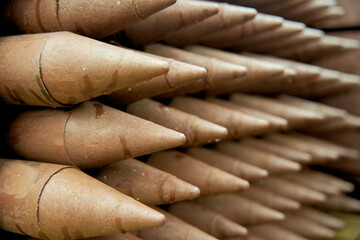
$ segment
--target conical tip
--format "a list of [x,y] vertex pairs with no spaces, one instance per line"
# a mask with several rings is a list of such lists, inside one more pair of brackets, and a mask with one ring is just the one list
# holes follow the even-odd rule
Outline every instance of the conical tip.
[[171,88],[177,88],[188,84],[196,80],[205,78],[207,76],[207,72],[205,68],[191,64],[186,63],[179,61],[177,61],[172,59],[168,59],[170,60],[171,68],[167,75],[165,75],[165,79],[166,79]]
[[347,224],[346,222],[339,219],[337,219],[337,222],[333,222],[332,228],[336,230],[344,229],[347,225]]
[[169,176],[163,184],[162,189],[162,198],[165,204],[166,203],[171,203],[179,201],[188,200],[190,200],[196,198],[200,196],[200,190],[199,188],[184,181],[174,176]]
[[260,23],[264,23],[272,27],[278,27],[282,25],[284,23],[285,19],[281,17],[277,16],[260,13],[257,13],[256,17],[253,19]]
[[332,230],[327,228],[324,228],[320,233],[319,231],[319,235],[323,236],[321,238],[333,239],[335,236],[335,231]]
[[258,168],[260,169],[257,171],[257,174],[258,178],[265,178],[269,176],[269,172],[267,170],[263,169]]
[[164,74],[168,72],[170,68],[170,65],[168,61],[161,59],[160,59],[155,56],[154,57],[149,54],[140,54],[137,52],[133,52],[137,54],[136,57],[140,59],[145,67],[147,68],[146,71],[148,72],[149,76],[153,77],[158,76]]
[[223,225],[224,230],[222,231],[226,231],[226,232],[230,237],[230,235],[234,237],[241,236],[246,236],[248,235],[248,231],[247,228],[246,228],[241,225],[234,223],[232,224],[228,222],[226,222],[226,226],[224,222],[222,222],[224,226]]
[[[325,194],[318,192],[314,192],[311,196],[311,198],[315,201],[319,202],[323,202],[326,201],[327,198]],[[360,209],[360,204],[359,206],[359,211]]]
[[228,130],[224,127],[211,122],[207,121],[197,118],[197,122],[198,122],[196,130],[193,131],[193,134],[189,132],[191,139],[188,139],[190,142],[193,138],[195,143],[202,143],[206,144],[207,143],[218,142],[225,138],[228,134]]
[[352,201],[348,203],[350,208],[352,208],[354,212],[360,212],[360,201],[356,199],[351,199]]
[[188,197],[187,198],[187,199],[191,199],[198,198],[200,196],[200,192],[201,193],[199,188],[195,186],[188,186],[186,190],[185,188],[185,192],[186,192]]
[[346,50],[356,50],[360,48],[360,41],[351,39],[345,39],[345,38],[341,40],[341,43],[340,41],[342,47]]
[[285,218],[285,214],[283,213],[268,207],[263,206],[263,209],[260,208],[258,214],[258,219],[262,222],[279,222],[284,220]]
[[299,152],[299,154],[297,156],[298,161],[304,164],[307,164],[312,162],[313,160],[312,156],[310,156],[312,155],[304,152],[302,153]]
[[[153,227],[159,227],[165,224],[166,220],[166,218],[164,214],[147,206],[143,205],[144,206],[135,206],[137,210],[135,210],[138,215],[138,217],[132,222],[134,223],[129,222],[134,226],[125,226],[125,225],[122,227],[128,231],[131,231],[148,228]],[[123,213],[118,213],[121,214]]]
[[[156,124],[149,121],[148,125],[152,125],[150,129],[150,126],[147,133],[143,130],[141,133],[144,140],[137,140],[138,148],[139,150],[143,150],[141,153],[142,155],[155,152],[180,146],[184,145],[186,141],[186,136],[182,133],[176,131]],[[141,155],[136,155],[139,156]]]
[[215,191],[214,189],[213,193],[228,192],[233,192],[242,191],[249,188],[250,185],[249,182],[239,177],[233,175],[229,173],[221,171],[223,172],[220,176],[220,171],[218,176],[216,177],[219,179],[214,178],[213,181],[214,181],[213,185],[214,184],[218,183],[218,185],[214,187]]
[[249,188],[250,187],[250,183],[248,181],[241,179],[239,179],[238,182],[239,185],[241,185],[241,188],[244,189],[244,190]]
[[288,167],[286,168],[290,171],[296,171],[296,172],[301,170],[302,167],[301,166],[299,163],[291,161],[286,161],[288,162],[285,162],[283,166],[286,167]]
[[[184,85],[184,81],[188,82],[192,80],[194,80],[201,79],[206,77],[207,73],[206,69],[203,67],[179,61],[176,61],[171,59],[171,67],[175,70],[168,72],[170,73],[168,79],[170,85],[174,88],[179,87]],[[173,76],[170,72],[174,72]]]
[[237,67],[236,67],[233,75],[233,79],[244,76],[247,74],[247,68],[245,66],[237,65]]
[[280,212],[274,212],[272,216],[272,218],[276,221],[281,221],[285,220],[285,214],[284,214]]
[[279,157],[276,155],[272,154],[269,158],[271,160],[268,166],[270,170],[270,172],[279,173],[293,172],[297,172],[300,171],[301,167],[301,166],[299,163],[291,161],[287,159],[280,157]]
[[190,7],[192,11],[190,13],[192,12],[192,17],[198,17],[199,13],[195,13],[198,11],[201,12],[204,17],[210,17],[218,13],[219,11],[219,5],[217,2],[201,1],[177,1],[180,2],[182,4],[187,4],[189,8]]
[[257,10],[253,8],[239,6],[233,5],[229,5],[227,4],[224,11],[224,17],[225,25],[228,25],[233,26],[237,24],[241,24],[255,17],[257,13]]
[[154,226],[161,226],[165,224],[166,220],[166,219],[165,215],[159,212],[156,212],[156,215],[154,214],[153,213],[152,220],[154,224]]
[[285,204],[290,208],[288,209],[299,210],[301,207],[301,203],[296,201],[289,201]]
[[247,14],[246,15],[246,20],[252,19],[252,18],[256,17],[256,16],[258,12],[255,8],[251,8],[247,7],[246,10]]
[[168,136],[169,139],[173,139],[173,145],[175,146],[179,146],[183,145],[186,141],[186,136],[184,134],[177,132],[176,133],[170,134]]
[[268,130],[270,127],[270,123],[269,121],[264,119],[259,118],[254,121],[253,122],[254,126],[256,126],[259,130],[261,132],[265,131],[263,130]]
[[141,15],[141,18],[145,18],[170,6],[177,2],[175,1],[177,0],[157,0],[156,2],[150,1],[136,1],[136,6],[134,6],[135,10],[140,17]]
[[242,191],[248,189],[250,186],[249,182],[246,180],[242,179],[242,178],[231,175],[232,177],[227,180],[229,180],[227,192]]

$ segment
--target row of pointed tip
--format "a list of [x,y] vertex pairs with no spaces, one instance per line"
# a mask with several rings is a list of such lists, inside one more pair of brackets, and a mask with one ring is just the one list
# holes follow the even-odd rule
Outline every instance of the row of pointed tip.
[[[186,219],[196,226],[201,223],[214,227],[222,228],[221,224],[212,225],[208,221],[214,221],[220,217],[206,217],[217,214],[204,210],[204,207],[220,213],[231,221],[248,226],[262,223],[283,221],[285,215],[272,209],[286,211],[286,221],[281,222],[280,225],[296,232],[302,232],[301,228],[310,229],[306,236],[313,237],[330,237],[321,232],[322,228],[315,226],[308,228],[310,223],[302,217],[316,214],[315,210],[300,209],[300,204],[314,204],[325,209],[352,211],[359,211],[359,201],[342,195],[329,195],[327,200],[318,196],[324,195],[307,187],[311,185],[314,189],[317,181],[325,185],[330,181],[340,192],[352,190],[353,186],[347,182],[323,173],[308,170],[300,174],[291,174],[285,179],[278,177],[271,177],[254,184],[251,188],[240,193],[231,193],[198,198],[190,203],[182,202],[171,206],[169,212]],[[2,172],[1,176],[6,194],[15,195],[12,200],[15,206],[25,212],[29,211],[28,206],[16,206],[22,199],[37,198],[37,196],[27,192],[27,188],[21,187],[22,191],[13,189],[14,185],[20,186],[26,182],[32,189],[40,188],[42,192],[39,201],[40,211],[38,215],[40,227],[46,236],[53,234],[54,239],[58,235],[63,236],[54,228],[53,222],[59,217],[48,213],[48,209],[56,209],[61,212],[64,205],[60,201],[54,205],[54,201],[57,197],[57,193],[62,194],[65,199],[71,200],[72,212],[82,211],[78,204],[84,205],[84,200],[89,207],[98,201],[91,201],[91,194],[83,194],[90,191],[86,186],[90,187],[97,197],[104,196],[109,204],[114,200],[118,205],[122,218],[116,217],[118,213],[111,210],[111,215],[102,209],[100,219],[106,219],[101,223],[107,225],[107,231],[103,232],[98,228],[94,228],[92,224],[102,227],[96,220],[99,213],[95,211],[90,216],[86,214],[90,225],[91,231],[79,221],[72,226],[65,229],[69,235],[83,233],[84,237],[99,234],[108,234],[122,229],[128,231],[156,226],[163,224],[163,218],[140,206],[133,209],[132,205],[138,205],[134,201],[101,184],[96,182],[77,170],[70,167],[37,163],[14,161],[2,161]],[[146,187],[144,192],[144,183],[138,180],[149,177],[154,178],[161,176],[161,173],[152,170],[144,164],[133,160],[125,160],[118,163],[115,168],[110,166],[99,174],[98,178],[126,194],[123,184],[132,179],[129,195],[133,197],[142,192],[143,196],[137,199],[142,202],[147,196],[153,197],[153,192],[159,192],[162,201],[169,195],[169,201],[183,200],[196,197],[197,193],[196,188],[183,188],[186,192],[176,191],[185,184],[174,185],[176,179],[166,176],[158,178],[160,188],[152,190],[154,185]],[[37,236],[38,232],[33,233],[29,227],[17,219],[14,224],[9,216],[4,223],[5,229]],[[159,235],[177,232],[177,230],[170,231],[167,227],[173,228],[171,216],[165,214],[168,219],[163,228],[143,230],[139,233],[141,237],[151,234]],[[315,217],[335,228],[341,228],[341,224],[323,214],[323,218]],[[307,180],[310,175],[313,180],[306,187],[294,180],[302,176]],[[239,226],[228,234],[236,234],[245,235],[246,231]],[[10,214],[14,209],[5,206],[5,214]],[[64,218],[64,222],[58,223],[65,226],[72,219]],[[119,179],[124,175],[130,175],[129,180]],[[70,181],[72,182],[71,188],[64,188],[59,186],[67,186]],[[44,187],[40,186],[43,180],[47,180]],[[111,225],[115,219],[116,231]],[[199,208],[195,205],[200,203],[203,207]],[[196,211],[205,212],[197,215]],[[76,217],[83,217],[79,212]],[[126,214],[120,209],[126,209]],[[210,182],[204,185],[214,184]],[[175,227],[181,232],[181,228]],[[190,206],[195,204],[194,209]],[[189,207],[188,211],[183,209]],[[33,201],[35,205],[37,201]]]
[[[71,5],[64,3],[58,6],[59,12],[52,4],[47,5],[42,3],[38,5],[34,3],[24,5],[22,0],[13,0],[7,8],[5,15],[9,22],[23,32],[30,33],[56,31],[71,31],[94,38],[100,39],[118,32],[118,37],[124,36],[135,45],[141,45],[162,40],[172,45],[182,46],[201,42],[207,44],[218,45],[230,42],[251,36],[273,29],[281,27],[289,22],[290,28],[297,23],[275,16],[278,12],[272,15],[258,13],[256,9],[237,5],[233,1],[232,4],[211,2],[174,0],[159,1],[155,4],[149,4],[143,1],[135,5],[126,2],[98,3],[90,3],[90,8],[78,3]],[[284,12],[288,14],[293,10],[297,11],[313,1],[308,1],[297,5],[293,5]],[[262,6],[269,6],[269,4],[258,5],[258,2],[254,3],[243,2],[242,5],[248,6],[253,4],[262,11]],[[109,16],[106,21],[99,21],[99,15],[105,15]],[[306,17],[311,18],[324,16],[324,12]],[[41,13],[54,13],[52,14],[37,14],[37,8],[42,10]],[[278,3],[270,7],[284,6]],[[227,41],[218,41],[221,37]],[[304,19],[293,19],[302,22]],[[304,24],[299,31],[305,29]],[[233,32],[234,36],[230,36],[229,32]],[[84,11],[73,10],[79,8]]]
[[[207,95],[211,96],[241,91],[245,92],[272,93],[282,92],[304,96],[323,96],[359,86],[358,77],[354,75],[337,72],[291,61],[251,54],[237,54],[200,46],[189,46],[184,50],[160,44],[154,44],[145,46],[146,53],[128,49],[65,32],[11,36],[1,38],[0,52],[4,53],[4,61],[0,66],[3,71],[2,80],[4,87],[0,94],[6,103],[26,105],[36,105],[58,107],[63,107],[79,103],[97,97],[110,94],[108,100],[114,105],[123,105],[147,97],[167,98],[180,95],[205,91]],[[39,60],[34,66],[27,64],[35,59]],[[88,47],[79,49],[79,42]],[[19,50],[23,57],[19,60]],[[59,43],[61,47],[61,54],[59,54]],[[119,70],[119,66],[128,66]],[[77,58],[73,58],[76,51]]]
[[[357,151],[328,142],[301,134],[268,134],[277,131],[293,130],[297,128],[312,132],[321,132],[319,128],[325,131],[360,127],[358,118],[342,110],[306,100],[283,95],[276,99],[241,94],[237,93],[230,96],[231,101],[222,100],[217,98],[209,98],[205,100],[191,97],[175,97],[169,105],[165,105],[150,99],[145,99],[134,103],[127,106],[126,113],[97,102],[86,102],[70,110],[58,109],[44,109],[23,111],[12,121],[7,135],[9,147],[17,154],[30,160],[47,161],[58,163],[75,165],[82,168],[100,167],[127,158],[136,157],[163,150],[180,146],[196,146],[223,141],[216,145],[228,153],[244,159],[249,158],[252,164],[265,168],[271,172],[279,172],[290,169],[297,170],[301,167],[296,163],[273,157],[271,161],[265,160],[271,156],[259,153],[251,148],[255,147],[269,151],[299,163],[323,163],[343,158],[352,159],[357,159],[358,155]],[[244,139],[251,136],[265,136],[266,140]],[[238,139],[242,140],[240,144],[233,142],[223,142]],[[332,120],[336,123],[335,127],[328,123]],[[354,121],[350,123],[347,121],[350,117]],[[80,123],[83,127],[79,128]]]
[[[260,62],[252,56],[248,65],[249,59],[231,56],[214,50],[193,46],[186,49],[192,52],[199,53],[204,57],[197,56],[192,64],[206,68],[209,76],[204,76],[206,70],[175,62],[171,71],[171,61],[167,59],[154,60],[148,56],[140,55],[127,49],[112,47],[105,43],[101,44],[95,40],[63,32],[56,33],[23,35],[1,38],[2,44],[0,50],[4,50],[5,63],[3,67],[5,73],[6,89],[2,94],[4,99],[9,103],[52,106],[57,107],[77,103],[121,89],[118,95],[124,96],[124,92],[128,89],[132,90],[131,97],[136,88],[138,94],[149,94],[143,90],[158,87],[152,96],[192,83],[187,89],[178,89],[175,93],[201,90],[210,86],[216,90],[209,91],[217,94],[235,88],[248,91],[261,88],[269,76],[277,76],[267,88],[273,89],[281,87],[289,79],[293,82],[297,74],[292,70],[267,62]],[[214,26],[216,22],[211,16],[224,20],[222,27],[245,21],[253,22],[257,19],[255,10],[227,4],[217,4],[195,1],[180,1],[174,5],[144,20],[154,23],[167,22],[156,19],[152,22],[150,18],[155,17],[159,14],[167,19],[168,13],[173,17],[172,11],[183,11],[200,8],[203,17],[209,17],[209,19],[194,24],[197,33],[206,26]],[[349,75],[340,77],[347,79],[339,81],[331,79],[325,84],[314,84],[318,86],[309,93],[315,95],[324,94],[355,86]],[[300,23],[275,21],[276,17],[259,15],[260,20],[255,26],[260,26],[268,24],[276,27],[282,34],[301,29]],[[151,45],[145,47],[145,50],[162,56],[167,55],[186,62],[186,55],[180,50]],[[257,47],[267,39],[277,37],[277,30],[264,32],[268,37],[257,34],[250,38],[245,38],[238,42],[245,42],[255,43]],[[214,57],[228,63],[212,63],[214,69],[217,64],[223,64],[222,72],[213,71],[206,61],[203,65],[199,63],[206,56]],[[308,94],[309,86],[299,85],[304,89],[298,90],[299,84],[303,81],[296,81],[285,89],[290,92],[297,88],[298,94]],[[34,57],[39,58],[39,66],[29,67],[19,74],[18,71]],[[338,40],[334,37],[326,36],[327,41],[322,41],[321,46],[328,46],[324,42],[332,46],[339,47]],[[220,74],[222,79],[227,78],[233,80],[239,78],[243,80],[225,84],[218,90]],[[312,44],[308,50],[298,50],[303,55],[309,56],[309,52],[319,48],[319,44]],[[173,2],[160,1],[158,7],[153,7],[158,10]],[[130,70],[126,72],[120,71],[117,66],[127,64]],[[21,10],[33,14],[31,9],[34,5],[30,4]],[[61,55],[55,53],[59,44],[65,48]],[[184,74],[188,71],[174,70],[179,66],[191,70],[191,74]],[[165,74],[170,69],[170,73],[161,80],[153,77]],[[22,6],[15,1],[10,7],[15,9]],[[140,82],[144,84],[140,91],[138,85],[133,89],[132,85]],[[255,85],[250,84],[252,78],[261,78]],[[73,17],[71,8],[64,6],[59,9],[65,9]],[[60,69],[68,69],[68,65],[72,65],[71,71],[65,73]],[[339,44],[345,48],[357,45],[355,44]],[[78,41],[82,43],[86,48],[78,49]],[[40,68],[41,76],[36,75],[34,79],[34,75]],[[22,46],[25,41],[33,47]],[[19,50],[24,57],[19,61]],[[141,32],[141,38],[145,38],[143,31],[134,31]],[[117,7],[129,7],[125,3]],[[9,17],[17,17],[17,14],[9,14]],[[279,79],[279,73],[287,73]],[[140,66],[135,63],[139,61],[144,63]],[[233,19],[236,15],[240,16],[238,20]],[[102,57],[104,62],[100,61],[97,57]],[[143,6],[131,6],[139,8],[137,12]],[[99,67],[103,70],[99,76]],[[185,37],[184,33],[180,32],[180,36]],[[76,64],[69,63],[76,59]],[[78,62],[85,58],[86,62]],[[98,63],[106,64],[106,68]],[[255,62],[257,67],[256,72],[254,68]],[[97,8],[86,10],[90,12]],[[29,82],[24,85],[24,79]],[[331,87],[326,85],[331,81]],[[180,39],[178,35],[173,39]],[[242,46],[242,51],[247,49]],[[113,59],[109,62],[110,55]],[[152,79],[151,83],[146,81]],[[82,51],[87,48],[87,52]],[[101,79],[101,83],[96,80]],[[44,86],[39,88],[39,84]],[[80,54],[77,58],[73,57]]]

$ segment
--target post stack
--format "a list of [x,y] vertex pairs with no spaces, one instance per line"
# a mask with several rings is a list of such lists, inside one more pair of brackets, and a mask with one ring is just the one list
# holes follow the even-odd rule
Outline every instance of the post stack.
[[0,236],[5,239],[95,239],[99,240],[132,239],[163,239],[188,240],[192,239],[253,240],[355,239],[360,236],[360,106],[360,65],[357,59],[360,55],[359,18],[356,0],[243,0],[221,1],[183,0],[107,0],[11,0],[1,3],[0,72],[0,93],[2,113],[0,172]]

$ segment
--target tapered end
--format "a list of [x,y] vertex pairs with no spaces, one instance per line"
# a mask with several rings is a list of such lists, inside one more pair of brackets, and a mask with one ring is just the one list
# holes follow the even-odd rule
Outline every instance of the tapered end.
[[[224,61],[245,66],[247,69],[247,75],[246,77],[254,81],[256,79],[260,81],[264,79],[282,74],[284,71],[284,66],[268,61],[261,60],[253,58],[238,54],[228,52],[198,45],[194,45],[186,47],[187,50],[192,52],[210,57],[217,58]],[[257,83],[248,83],[252,85]]]
[[147,163],[155,167],[172,174],[185,181],[197,186],[200,190],[202,195],[208,195],[226,192],[240,191],[249,187],[249,183],[247,181],[230,174],[217,168],[213,167],[187,155],[176,151],[163,151],[151,155]]
[[170,66],[168,62],[167,61],[163,59],[161,60],[155,57],[148,55],[147,56],[139,52],[131,51],[133,52],[126,55],[129,60],[128,64],[131,66],[138,66],[139,62],[141,62],[142,69],[135,70],[134,73],[139,74],[145,81],[148,80],[152,79],[154,77],[165,74],[170,70]]
[[272,29],[279,27],[284,23],[284,19],[281,17],[260,13],[258,13],[254,19],[253,21],[254,27],[255,30],[256,28],[256,33],[264,32],[264,31]]
[[177,217],[176,217],[168,212],[161,209],[155,207],[155,211],[156,210],[162,213],[166,216],[166,223],[162,226],[158,228],[144,229],[146,230],[138,231],[136,234],[138,237],[144,240],[163,239],[180,239],[184,238],[184,232],[187,238],[192,239],[215,240],[217,239],[210,235],[191,225]]
[[293,160],[302,164],[308,164],[312,162],[312,158],[311,154],[304,152],[299,151],[295,151],[293,155],[292,160]]
[[207,72],[205,68],[182,62],[173,60],[172,59],[170,67],[170,70],[165,77],[172,89],[173,89],[190,84],[191,82],[196,80],[205,78],[207,76]]
[[273,131],[286,130],[288,127],[288,122],[286,119],[278,117],[274,115],[269,114],[261,111],[256,110],[252,108],[248,108],[235,103],[236,102],[229,101],[229,103],[233,103],[240,112],[243,112],[253,116],[258,117],[264,119],[268,121],[270,125],[269,131]]
[[134,159],[126,159],[107,166],[101,170],[96,178],[123,193],[147,205],[156,205],[173,203],[173,202],[196,198],[200,195],[200,190],[196,187],[179,179],[172,175],[154,168],[149,165]]
[[309,189],[304,189],[303,202],[311,202],[315,203],[322,202],[326,201],[327,198],[325,194],[315,191],[313,191]]
[[142,99],[156,96],[163,93],[167,92],[180,87],[186,86],[200,79],[204,79],[207,75],[206,69],[201,67],[167,58],[163,58],[155,55],[147,54],[158,59],[168,61],[170,68],[168,72],[159,76],[154,77],[148,81],[142,81],[133,85],[121,89],[117,91],[111,93],[107,98],[113,106],[122,106],[136,101]]
[[177,3],[170,7],[138,22],[129,26],[125,30],[126,35],[134,45],[139,46],[149,43],[159,41],[163,39],[168,35],[197,23],[217,13],[218,11],[218,4],[214,3],[198,1],[177,1]]
[[194,120],[192,127],[193,132],[189,132],[189,144],[187,145],[193,145],[204,144],[222,141],[220,140],[225,139],[228,134],[228,130],[226,128],[208,121],[206,121],[200,118],[193,118]]
[[336,195],[332,196],[328,196],[328,197],[325,202],[321,203],[320,203],[318,207],[325,210],[334,211],[341,211],[353,213],[359,213],[360,211],[360,201],[357,199],[344,195]]
[[[323,227],[320,225],[316,225],[318,226],[313,226],[313,227],[309,229],[313,231],[307,235],[308,238],[323,239],[333,239],[335,236],[335,232],[332,230],[328,228]],[[301,232],[298,233],[301,234]]]
[[[53,33],[46,33],[38,36],[43,36],[48,39],[41,53],[41,79],[52,98],[65,105],[70,105],[82,102],[132,85],[142,81],[146,81],[156,76],[164,74],[169,70],[169,64],[165,61],[150,57],[131,50],[115,46],[89,38],[68,32],[57,32]],[[71,66],[71,71],[65,73],[62,69]],[[31,34],[25,36],[32,37]]]
[[159,0],[155,2],[149,1],[138,1],[135,7],[136,7],[136,12],[142,17],[140,18],[145,18],[157,12],[170,6],[175,3],[176,3],[176,0]]
[[247,107],[252,107],[259,110],[267,112],[286,119],[291,127],[296,128],[303,127],[314,123],[318,123],[325,120],[324,114],[318,112],[306,110],[302,108],[295,107],[270,98],[266,98],[261,96],[254,96],[236,93],[231,95],[230,98],[233,101],[239,104],[243,105]]
[[[175,3],[177,0],[162,0],[154,2],[144,1],[139,1],[135,3],[131,1],[116,1],[106,2],[102,1],[89,3],[83,2],[39,3],[28,3],[24,6],[25,2],[19,1],[12,3],[10,8],[9,17],[19,29],[28,33],[45,32],[66,31],[73,32],[93,38],[102,39],[115,33],[123,29],[127,25],[131,24],[147,17]],[[38,9],[44,10],[39,14]]]
[[[58,172],[52,176],[43,189],[39,203],[39,210],[38,214],[40,227],[48,238],[55,239],[59,239],[61,235],[65,238],[75,238],[80,236],[84,238],[105,235],[125,231],[130,231],[153,227],[159,227],[165,223],[165,216],[110,187],[94,179],[77,169],[71,168],[67,168]],[[55,225],[59,227],[54,228]]]
[[185,135],[176,131],[161,126],[149,121],[134,116],[99,103],[90,101],[82,104],[72,111],[65,128],[65,146],[68,156],[77,166],[85,168],[98,167],[121,160],[143,155],[182,145],[185,143],[186,139]]
[[155,141],[151,144],[149,144],[149,148],[152,148],[156,146],[158,150],[154,150],[156,151],[151,150],[151,152],[154,152],[166,149],[170,149],[179,146],[183,145],[186,141],[186,138],[184,134],[174,131],[167,131],[171,129],[166,128],[156,125],[152,130],[154,131],[151,133],[158,133],[158,136],[154,136],[153,140],[158,138],[158,141]]
[[330,218],[328,218],[326,223],[324,223],[325,226],[334,230],[340,230],[345,228],[347,224],[346,222],[334,217],[330,216],[328,217]]
[[[249,180],[253,180],[258,179],[265,178],[269,176],[269,172],[268,171],[264,169],[258,168],[259,169],[255,172],[256,171],[252,171],[252,175],[253,176],[249,177]],[[249,175],[250,175],[251,171],[249,171]]]
[[184,112],[157,102],[150,99],[143,99],[127,106],[127,112],[177,131],[178,131],[186,135],[186,141],[185,145],[198,145],[210,143],[219,141],[227,136],[227,129],[219,125],[210,122],[200,118],[194,115],[190,114]]
[[[248,225],[253,225],[268,222],[280,221],[284,220],[284,214],[275,210],[269,208],[252,200],[250,200],[237,194],[230,193],[228,194],[220,194],[212,196],[206,197],[200,197],[197,201],[204,206],[223,215],[233,221],[239,224]],[[233,206],[238,206],[235,208],[231,207]]]
[[286,200],[282,202],[282,204],[285,210],[286,209],[291,211],[294,210],[299,210],[301,208],[301,204],[299,202],[291,200],[292,199],[286,199]]
[[290,180],[291,181],[301,184],[310,188],[326,194],[333,195],[337,195],[341,193],[341,191],[337,186],[319,181],[315,179],[312,179],[305,175],[302,175],[301,172],[297,174],[288,174],[284,176],[286,178]]
[[240,24],[242,24],[252,19],[256,16],[257,12],[257,10],[253,8],[244,7],[240,6],[225,4],[227,5],[224,4],[219,6],[223,8],[221,12],[224,26],[227,28]]
[[258,158],[262,157],[268,159],[263,167],[271,173],[280,173],[297,172],[301,170],[301,165],[298,163],[294,162],[282,157],[279,157],[278,155],[270,153],[252,146],[246,144],[242,144],[247,150],[249,154],[248,157],[251,157],[250,153],[252,152],[258,156]]
[[234,64],[227,62],[222,61],[218,61],[214,64],[215,66],[213,67],[216,67],[217,74],[219,74],[220,78],[222,78],[221,82],[217,82],[220,80],[216,79],[213,79],[214,85],[215,86],[220,84],[224,82],[225,81],[234,80],[236,79],[244,76],[247,75],[247,68],[244,66],[238,64]]
[[335,232],[334,231],[315,222],[306,218],[298,216],[291,214],[286,214],[286,220],[280,223],[279,224],[283,227],[289,230],[308,238],[315,239],[331,239],[335,236]]
[[269,123],[266,119],[258,118],[259,117],[254,117],[250,115],[248,115],[248,116],[253,118],[250,125],[250,126],[245,127],[248,129],[249,133],[244,135],[252,136],[261,135],[269,131],[270,124]]
[[237,24],[241,24],[254,17],[256,13],[256,11],[254,15],[254,9],[247,8],[231,5],[222,2],[219,6],[219,11],[216,15],[202,21],[180,30],[176,32],[165,38],[165,42],[169,43],[171,45],[180,46],[184,46],[199,42],[206,36],[213,33],[217,32],[223,29],[227,29]]
[[272,209],[261,205],[259,205],[259,209],[258,207],[256,211],[255,209],[252,217],[257,219],[257,222],[261,223],[262,222],[277,222],[282,221],[285,219],[285,215],[283,213]]
[[301,165],[298,163],[291,161],[285,160],[287,161],[278,161],[278,167],[277,165],[278,171],[284,172],[297,172],[301,170]]
[[257,140],[253,138],[243,139],[243,143],[263,150],[269,152],[273,153],[277,155],[296,162],[303,164],[307,164],[311,162],[312,158],[310,154],[293,149],[288,147],[273,143],[269,141],[263,139],[259,140]]
[[212,46],[218,48],[223,48],[237,46],[238,44],[238,39],[241,39],[254,36],[256,34],[280,27],[284,20],[284,18],[258,13],[257,14],[254,19],[252,19],[246,22],[213,34],[203,39],[204,44],[208,46]]
[[341,229],[345,228],[346,224],[347,223],[337,218],[322,211],[317,210],[313,208],[307,207],[302,207],[301,211],[296,212],[296,214],[304,217],[314,221],[326,227],[333,229]]
[[287,20],[285,21],[284,21],[281,27],[282,28],[285,30],[289,31],[289,33],[295,32],[299,32],[303,31],[306,27],[306,25],[304,23],[300,22],[293,21]]
[[323,229],[322,231],[318,230],[319,231],[318,233],[319,237],[320,235],[324,237],[321,238],[333,239],[335,236],[335,231],[334,231],[330,229]]
[[353,192],[355,188],[354,184],[350,182],[340,178],[318,171],[315,171],[307,169],[305,173],[311,177],[313,177],[320,180],[324,182],[330,182],[330,183],[335,185],[340,188],[343,192]]
[[[241,137],[252,136],[263,135],[263,134],[268,132],[269,130],[270,125],[268,121],[264,119],[239,112],[239,121],[238,127],[236,131],[235,137]],[[244,115],[240,117],[240,114]]]
[[236,236],[247,236],[247,229],[240,225],[230,220],[218,213],[207,208],[202,206],[195,201],[184,201],[177,203],[173,204],[169,207],[168,211],[176,216],[198,228],[218,238],[224,238]]
[[342,38],[340,41],[340,43],[342,47],[345,51],[358,50],[360,47],[360,42],[358,40]]
[[227,219],[226,220],[228,221],[218,221],[216,222],[217,224],[218,231],[222,232],[225,238],[226,237],[237,237],[242,236],[240,237],[245,237],[248,235],[248,231],[247,228],[246,228],[241,225],[237,224],[234,222]]
[[243,172],[244,172],[242,178],[243,178],[249,181],[266,178],[267,177],[269,176],[269,172],[266,170],[262,168],[254,166],[255,165],[248,164],[245,162],[241,162],[240,160],[236,159],[237,163],[234,164],[233,169],[233,175],[236,171],[240,171],[241,168]]
[[[252,136],[261,135],[268,132],[270,127],[270,125],[269,121],[260,117],[245,113],[244,113],[240,111],[238,113],[242,114],[241,121],[239,121],[239,122],[243,123],[238,125],[239,127],[237,131],[238,132],[237,137],[241,137]],[[211,99],[210,101],[223,106],[226,107],[230,107],[231,109],[231,106],[220,100],[217,100],[213,99],[213,102]],[[234,108],[235,113],[237,109]]]
[[280,211],[285,211],[298,210],[301,206],[302,205],[298,202],[293,200],[274,193],[271,191],[266,190],[260,187],[255,186],[251,186],[251,188],[241,193],[241,195],[253,200],[261,203],[273,209]]
[[330,223],[329,221],[327,226],[328,227],[335,230],[340,230],[345,228],[347,224],[346,222],[336,218],[337,219],[335,219]]
[[188,22],[190,24],[195,24],[204,20],[218,13],[219,11],[219,7],[218,3],[214,2],[191,1],[190,1],[179,1],[179,5],[181,3],[183,11],[182,9],[181,14],[182,21]]
[[209,121],[216,123],[227,128],[229,133],[229,136],[236,137],[246,136],[256,134],[267,128],[268,124],[266,120],[256,118],[242,113],[235,110],[224,107],[202,100],[196,98],[188,97],[175,97],[169,105],[173,107],[191,114],[194,114]]
[[234,192],[240,191],[249,188],[250,185],[248,181],[245,180],[228,173],[216,168],[212,168],[212,173],[209,173],[210,178],[209,181],[211,192],[213,194],[217,193]]
[[200,196],[200,190],[199,188],[179,179],[173,176],[168,177],[161,187],[162,191],[162,199],[166,201],[163,202],[169,203],[178,202],[176,201],[190,200],[196,198]]
[[270,125],[269,121],[260,117],[254,116],[245,112],[241,111],[241,109],[239,109],[237,105],[231,102],[212,97],[205,99],[209,102],[222,106],[226,108],[233,109],[236,113],[238,109],[240,111],[236,114],[233,116],[239,115],[239,119],[240,117],[239,113],[240,114],[242,115],[241,120],[238,122],[242,122],[242,124],[239,124],[239,128],[237,131],[239,136],[238,137],[250,135],[260,135],[265,133],[269,131]]
[[208,164],[221,169],[234,175],[247,180],[253,180],[267,177],[269,173],[265,170],[252,165],[235,158],[222,154],[216,151],[204,148],[193,147],[187,149],[186,153],[197,159],[202,161]]
[[308,188],[301,185],[297,183],[291,182],[285,179],[277,177],[269,177],[259,184],[259,186],[268,190],[273,191],[278,194],[283,196],[305,204],[314,204],[324,202],[326,199],[326,195],[317,191]]

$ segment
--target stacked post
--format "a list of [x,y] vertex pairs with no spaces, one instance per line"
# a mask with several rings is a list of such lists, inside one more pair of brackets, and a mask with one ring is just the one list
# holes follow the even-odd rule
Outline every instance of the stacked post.
[[360,212],[360,200],[356,195],[360,181],[360,133],[360,108],[356,105],[360,95],[360,75],[325,61],[360,50],[359,39],[328,33],[319,28],[332,20],[351,14],[350,10],[334,1],[300,0],[202,1],[198,0],[122,1],[76,0],[72,1],[10,0],[2,4],[2,21],[6,26],[0,38],[0,94],[4,125],[0,135],[3,144],[0,159],[0,226],[6,239],[214,239],[228,240],[235,239],[332,239],[345,228],[351,226],[346,217],[356,218]]

